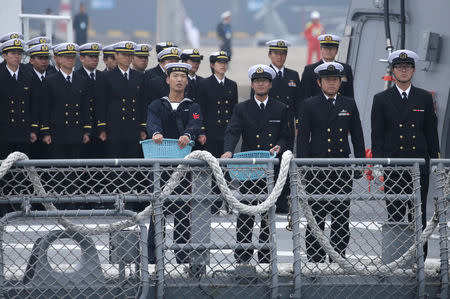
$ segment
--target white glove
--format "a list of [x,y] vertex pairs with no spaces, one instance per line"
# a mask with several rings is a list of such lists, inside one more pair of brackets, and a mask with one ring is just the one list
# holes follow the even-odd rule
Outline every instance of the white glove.
[[432,165],[431,167],[431,171],[432,173],[436,172],[437,168],[437,165]]

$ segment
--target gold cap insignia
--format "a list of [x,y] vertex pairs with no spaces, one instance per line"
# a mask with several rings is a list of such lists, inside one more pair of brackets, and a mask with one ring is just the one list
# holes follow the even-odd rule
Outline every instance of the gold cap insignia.
[[14,33],[10,35],[10,39],[14,39],[19,37],[19,35],[15,33]]
[[15,40],[14,43],[15,46],[20,46],[22,44],[20,40]]
[[142,46],[141,50],[144,51],[148,51],[149,49],[149,47],[144,45],[145,46]]
[[401,54],[400,52],[399,58],[404,59],[408,58],[408,57],[407,53],[403,52]]
[[174,54],[178,54],[178,49],[174,48],[172,50],[171,48],[171,53]]
[[332,37],[333,36],[328,35],[324,37],[324,40],[328,42],[333,40]]
[[47,45],[42,45],[41,48],[42,51],[48,51],[49,50]]
[[169,42],[166,43],[166,44],[168,47],[172,47],[173,45],[173,43],[169,41]]
[[227,53],[224,51],[220,51],[220,55],[226,55],[227,57]]
[[125,46],[125,48],[130,49],[134,48],[133,47],[133,44],[131,43],[126,43]]
[[262,67],[258,67],[256,70],[256,73],[260,74],[264,72],[264,69]]
[[75,49],[73,48],[75,48],[73,44],[69,44],[68,46],[67,44],[67,50],[71,51]]
[[39,43],[44,44],[42,43],[46,43],[46,39],[44,38],[40,38],[39,41]]
[[278,41],[277,44],[277,46],[282,47],[286,46],[285,45],[285,42],[283,41]]
[[328,71],[335,71],[336,69],[334,65],[329,65],[327,68]]
[[193,49],[193,54],[199,54],[199,50],[197,49]]
[[92,44],[91,47],[91,49],[96,50],[100,49],[99,48],[99,45],[97,44]]

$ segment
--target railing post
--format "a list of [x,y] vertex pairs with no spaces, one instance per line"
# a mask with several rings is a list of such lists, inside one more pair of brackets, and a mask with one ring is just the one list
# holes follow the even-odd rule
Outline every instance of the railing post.
[[301,273],[301,249],[300,244],[301,240],[300,235],[300,225],[299,204],[298,185],[301,183],[298,179],[298,167],[293,159],[290,163],[290,183],[291,205],[292,222],[293,236],[293,250],[294,260],[293,264],[294,276],[294,291],[291,297],[294,298],[301,298],[301,286],[302,282]]
[[154,213],[153,213],[155,225],[155,255],[156,263],[157,285],[157,292],[156,297],[162,299],[164,296],[164,250],[165,244],[163,234],[164,217],[162,208],[163,202],[160,196],[161,188],[161,169],[159,163],[155,163],[154,168],[154,193],[159,195],[155,197],[154,204]]
[[23,18],[23,32],[24,40],[27,41],[30,39],[30,33],[29,18]]
[[440,298],[448,298],[448,248],[447,217],[447,208],[448,202],[447,195],[444,191],[445,185],[447,179],[445,173],[443,164],[439,163],[437,166],[437,172],[438,174],[436,180],[437,190],[438,201],[437,204],[437,209],[439,225],[439,235],[441,267],[440,275],[441,277],[441,287]]
[[[191,171],[192,179],[192,195],[201,195],[202,199],[199,200],[193,199],[191,203],[191,238],[190,242],[194,245],[209,245],[211,241],[211,211],[210,213],[211,203],[207,198],[207,197],[211,189],[211,174],[206,171],[206,166],[204,166],[197,171]],[[210,255],[209,250],[194,250],[189,254],[190,258],[190,275],[197,276],[206,273],[206,266],[209,265],[210,259]]]
[[[277,253],[278,247],[276,241],[275,235],[276,229],[276,217],[275,212],[276,208],[274,206],[269,209],[268,214],[269,228],[270,232],[269,243],[271,255],[271,259],[270,261],[271,265],[270,269],[271,281],[271,296],[270,298],[274,299],[278,298],[278,276],[277,257]],[[267,185],[268,183],[268,194],[270,194],[274,187],[274,167],[273,162],[269,164],[268,180]],[[263,217],[263,215],[260,216]]]
[[415,218],[415,236],[417,255],[417,278],[418,282],[417,289],[417,298],[424,298],[425,294],[425,281],[424,264],[424,260],[423,243],[421,239],[422,227],[422,220],[421,197],[420,172],[419,167],[419,163],[413,163],[413,176],[414,180],[413,183],[413,187],[415,191],[414,198],[415,212],[414,210]]

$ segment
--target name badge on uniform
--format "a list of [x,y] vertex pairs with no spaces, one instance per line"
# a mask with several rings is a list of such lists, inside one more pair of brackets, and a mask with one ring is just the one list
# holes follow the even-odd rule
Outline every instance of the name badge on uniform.
[[346,76],[342,76],[344,77],[341,77],[342,82],[348,82],[348,78]]
[[350,116],[350,113],[344,109],[340,111],[338,115],[339,116]]
[[424,110],[422,109],[413,109],[414,112],[424,112]]
[[292,80],[291,79],[288,83],[288,86],[291,87],[296,87],[296,83]]
[[280,123],[280,120],[269,120],[269,123]]

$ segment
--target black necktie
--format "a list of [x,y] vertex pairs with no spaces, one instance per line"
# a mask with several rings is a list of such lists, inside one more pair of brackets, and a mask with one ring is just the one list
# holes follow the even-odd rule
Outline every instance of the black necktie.
[[330,105],[330,107],[334,107],[335,105],[335,101],[334,103],[335,99],[333,98],[328,98],[327,100]]
[[265,107],[264,103],[260,103],[260,108],[262,111],[266,108]]
[[69,74],[66,78],[66,80],[70,85],[71,82]]
[[127,73],[124,73],[124,79],[127,80],[128,80],[128,78]]
[[16,76],[16,74],[14,72],[12,78],[16,81],[17,81]]
[[43,81],[45,77],[42,75],[41,78],[41,83]]
[[278,71],[278,78],[282,78],[282,72],[280,71]]
[[93,72],[91,72],[90,75],[90,79],[95,80],[95,76]]
[[402,92],[402,100],[406,101],[407,99],[407,93],[406,92]]
[[221,86],[224,86],[224,82],[222,80],[220,83]]

